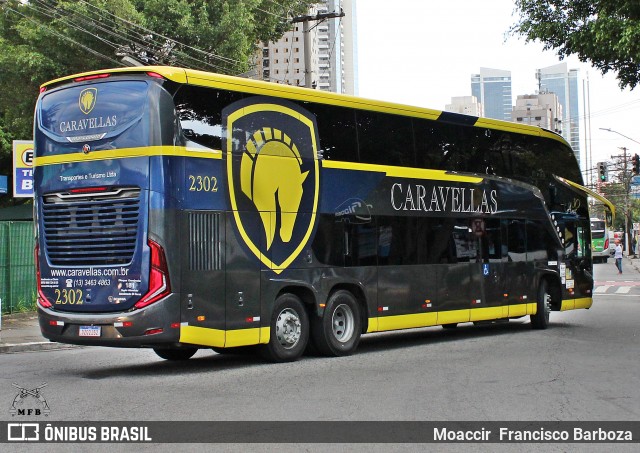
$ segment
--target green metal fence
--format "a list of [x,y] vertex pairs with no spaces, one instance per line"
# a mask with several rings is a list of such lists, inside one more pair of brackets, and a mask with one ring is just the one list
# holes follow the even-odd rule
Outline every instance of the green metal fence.
[[9,313],[27,310],[35,308],[36,289],[36,282],[34,260],[34,231],[33,222],[7,221],[0,223],[0,299],[2,303],[2,313]]

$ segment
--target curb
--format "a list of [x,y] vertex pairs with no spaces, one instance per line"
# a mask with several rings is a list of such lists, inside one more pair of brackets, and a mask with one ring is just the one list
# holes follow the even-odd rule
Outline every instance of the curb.
[[53,342],[29,342],[31,343],[8,344],[0,344],[0,354],[7,353],[35,352],[49,350],[54,350],[71,349],[80,347],[82,346]]

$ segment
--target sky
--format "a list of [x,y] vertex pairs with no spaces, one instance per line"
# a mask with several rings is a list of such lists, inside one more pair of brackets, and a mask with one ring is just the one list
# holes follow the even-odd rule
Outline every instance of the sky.
[[[541,43],[526,43],[522,37],[508,35],[508,31],[518,20],[512,0],[392,0],[357,0],[358,96],[442,110],[452,97],[471,95],[470,76],[480,72],[481,67],[511,71],[514,102],[517,95],[534,94],[537,88],[535,70],[562,62],[553,50],[544,51]],[[605,161],[623,152],[620,147],[627,147],[629,155],[640,152],[640,143],[640,88],[621,90],[613,72],[604,76],[596,69],[573,56],[565,60],[569,69],[579,69],[580,84],[579,88],[582,98],[583,82],[588,78],[590,114],[585,135],[584,116],[580,117],[582,165]],[[600,128],[610,128],[620,134],[600,130]],[[582,116],[584,114],[583,99],[580,99]]]

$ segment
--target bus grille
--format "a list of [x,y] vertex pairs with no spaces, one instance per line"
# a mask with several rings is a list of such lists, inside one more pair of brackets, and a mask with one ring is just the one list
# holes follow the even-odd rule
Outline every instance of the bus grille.
[[222,244],[220,228],[220,213],[202,212],[188,212],[189,232],[189,270],[218,270],[222,269],[222,254],[221,252]]
[[65,193],[48,194],[44,196],[42,205],[44,242],[46,253],[52,265],[65,266],[124,265],[131,262],[135,250],[140,210],[140,188],[119,188],[111,191],[92,195],[84,194],[80,195]]

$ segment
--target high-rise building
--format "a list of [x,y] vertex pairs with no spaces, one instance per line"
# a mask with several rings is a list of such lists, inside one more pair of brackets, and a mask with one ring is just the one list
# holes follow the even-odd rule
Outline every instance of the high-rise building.
[[490,118],[509,121],[511,120],[512,103],[512,91],[511,72],[504,70],[484,68],[480,68],[480,74],[473,74],[471,77],[471,94],[477,98],[484,110],[484,116]]
[[557,94],[559,102],[562,106],[563,117],[562,118],[562,136],[569,142],[573,149],[579,164],[581,160],[580,155],[579,106],[578,69],[567,70],[567,63],[562,63],[537,70],[536,75],[539,85],[539,91]]
[[[350,94],[357,94],[357,62],[355,8],[355,0],[326,0],[317,2],[308,12],[310,16],[343,11],[345,15],[340,18],[331,18],[316,22],[310,21],[309,34],[311,54],[309,72],[312,87],[322,90]],[[286,33],[276,42],[263,43],[257,61],[256,77],[273,82],[299,86],[306,86],[304,35],[302,23],[295,23],[291,31]]]

